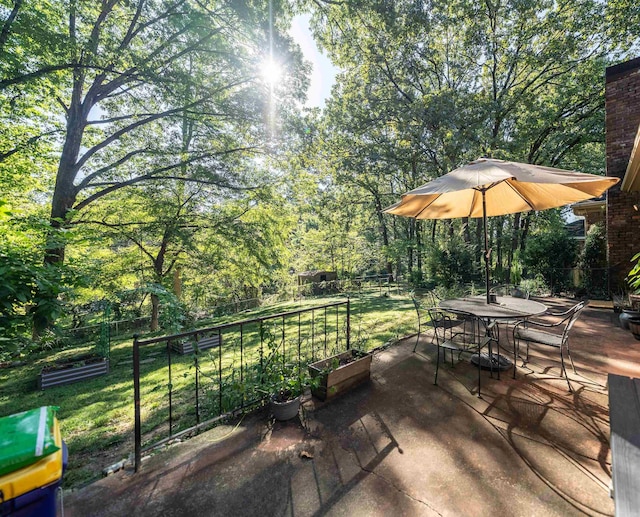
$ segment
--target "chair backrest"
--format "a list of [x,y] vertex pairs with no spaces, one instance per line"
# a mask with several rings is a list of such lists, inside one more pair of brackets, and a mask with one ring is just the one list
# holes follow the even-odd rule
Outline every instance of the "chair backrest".
[[495,286],[490,289],[490,294],[495,294],[499,296],[512,296],[510,297],[529,299],[530,295],[529,291],[521,286],[517,286],[512,284],[504,284]]
[[417,315],[419,328],[420,328],[421,320],[421,313],[422,305],[420,301],[420,299],[419,301],[413,293],[411,296]]
[[581,313],[586,307],[588,302],[586,301],[581,301],[575,305],[570,309],[569,314],[565,317],[566,323],[562,336],[563,336],[563,344],[567,340],[569,332],[577,320]]
[[[438,307],[430,307],[427,311],[434,333],[435,340],[438,346],[442,345],[444,341],[451,338],[451,325],[447,323],[451,321],[450,316],[442,309]],[[447,330],[449,330],[449,337],[447,337]]]
[[475,326],[477,322],[477,317],[470,313],[466,312],[447,309],[446,310],[439,307],[432,307],[427,310],[430,320],[430,324],[433,329],[437,344],[440,345],[446,340],[453,340],[455,336],[459,336],[456,341],[463,342],[467,342],[476,332]]

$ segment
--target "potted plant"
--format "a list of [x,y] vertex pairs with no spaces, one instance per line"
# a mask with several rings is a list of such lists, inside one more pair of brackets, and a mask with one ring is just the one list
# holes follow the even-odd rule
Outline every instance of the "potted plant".
[[310,384],[310,377],[306,370],[298,364],[289,362],[279,350],[277,343],[269,346],[270,353],[263,359],[260,376],[260,390],[269,397],[272,414],[276,420],[283,421],[291,419],[298,415],[303,392]]
[[[636,253],[631,260],[635,263],[628,275],[627,280],[633,292],[629,297],[633,309],[637,309],[637,306],[639,297],[637,293],[640,291],[640,253]],[[640,313],[637,311],[631,311],[627,320],[629,328],[636,339],[640,341]]]
[[317,381],[312,386],[312,394],[322,400],[328,400],[370,379],[370,367],[372,360],[372,354],[355,349],[344,352],[310,364],[308,368],[311,377]]

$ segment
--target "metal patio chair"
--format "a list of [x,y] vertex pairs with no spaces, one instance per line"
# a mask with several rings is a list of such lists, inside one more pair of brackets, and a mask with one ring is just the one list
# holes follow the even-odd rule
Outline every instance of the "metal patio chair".
[[[436,325],[441,325],[448,328],[461,326],[465,321],[455,317],[447,319],[443,321],[435,321],[430,318],[428,314],[428,310],[424,308],[421,301],[412,295],[412,299],[417,314],[418,326],[418,331],[413,351],[414,353],[417,348],[421,334],[426,329],[434,329]],[[436,306],[439,300],[437,296],[434,292],[429,292],[426,296],[429,303],[428,307]],[[433,344],[435,339],[435,331],[431,338],[431,344]]]
[[[574,373],[576,373],[575,366],[570,353],[569,342],[569,334],[573,326],[583,310],[587,306],[587,301],[581,301],[566,311],[559,313],[546,313],[549,315],[562,318],[554,323],[541,322],[530,320],[525,320],[516,324],[513,329],[513,345],[514,359],[519,356],[519,349],[520,341],[527,342],[526,361],[523,360],[524,367],[529,357],[529,345],[532,343],[551,347],[559,349],[561,361],[561,373],[566,379],[570,392],[573,391],[567,374],[564,359],[564,353],[565,349],[570,360]],[[540,330],[544,328],[561,330],[561,332],[551,332],[547,330]]]
[[[502,284],[494,286],[489,290],[490,294],[494,294],[497,296],[510,296],[516,298],[530,299],[530,293],[526,288],[513,284]],[[498,348],[500,347],[499,343],[500,327],[504,327],[507,343],[509,346],[509,327],[514,326],[522,321],[522,319],[510,319],[508,320],[503,319],[499,320],[491,320],[496,329],[498,337]],[[514,365],[513,371],[513,378],[516,379],[516,369]],[[514,355],[514,364],[515,364],[516,359]]]
[[[493,338],[484,329],[484,322],[472,314],[461,311],[445,310],[438,307],[431,307],[427,311],[434,333],[434,338],[437,349],[437,358],[434,382],[437,386],[437,382],[440,360],[440,352],[443,348],[443,358],[446,362],[446,351],[449,350],[451,357],[451,362],[453,367],[453,355],[457,352],[458,360],[463,352],[475,352],[479,355],[482,349],[488,345],[490,355]],[[481,368],[478,366],[478,398],[481,394]],[[453,321],[459,321],[459,325],[454,325]]]
[[502,284],[490,288],[489,292],[498,296],[511,296],[516,298],[520,298],[529,299],[530,295],[529,291],[525,288],[514,284]]

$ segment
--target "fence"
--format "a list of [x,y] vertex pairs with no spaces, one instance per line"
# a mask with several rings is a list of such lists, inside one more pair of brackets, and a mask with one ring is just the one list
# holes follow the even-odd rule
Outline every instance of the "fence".
[[[142,452],[224,418],[244,408],[251,407],[264,401],[265,393],[261,391],[262,379],[260,374],[265,356],[265,346],[277,348],[285,360],[298,363],[298,368],[350,348],[350,301],[347,300],[304,309],[244,320],[179,334],[141,340],[135,335],[133,345],[134,405],[135,415],[135,470],[139,469]],[[166,366],[156,367],[156,357],[161,354],[166,356]],[[184,351],[191,349],[192,353],[174,358],[171,354],[176,350]],[[149,445],[142,449],[143,433],[149,434]],[[166,394],[158,394],[166,386]],[[167,436],[158,440],[165,430]],[[142,351],[149,352],[142,359]],[[141,404],[144,394],[146,405]]]
[[[143,326],[148,325],[150,321],[150,317],[141,317],[129,320],[120,320],[107,322],[110,330],[111,337],[116,337],[124,333],[128,333],[136,330],[140,330]],[[77,340],[81,340],[99,336],[102,331],[103,324],[100,323],[92,325],[65,329],[61,332],[67,335],[71,338]]]
[[[391,275],[370,275],[347,279],[287,286],[284,290],[263,296],[243,299],[204,299],[207,309],[194,308],[194,314],[197,320],[226,316],[248,311],[262,306],[288,300],[299,300],[305,298],[322,297],[337,293],[354,296],[361,295],[367,290],[377,290],[380,295],[405,292],[409,289],[399,278],[394,282]],[[149,326],[151,320],[149,316],[127,319],[108,321],[111,337],[114,338],[137,331]],[[77,341],[98,338],[101,332],[101,323],[78,327],[62,329],[62,335]]]

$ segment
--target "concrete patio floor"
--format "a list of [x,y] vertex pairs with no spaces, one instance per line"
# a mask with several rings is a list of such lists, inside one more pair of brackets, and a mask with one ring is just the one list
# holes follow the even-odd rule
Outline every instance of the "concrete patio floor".
[[[64,496],[65,516],[155,515],[178,516],[281,516],[343,515],[354,516],[424,515],[524,515],[614,515],[614,506],[609,494],[611,466],[607,388],[607,372],[640,377],[640,341],[618,326],[617,315],[610,309],[587,307],[571,333],[571,347],[578,374],[569,373],[575,391],[569,394],[565,380],[559,377],[559,355],[555,350],[532,347],[528,368],[518,367],[515,381],[508,370],[499,380],[482,371],[482,398],[477,398],[477,371],[464,356],[461,361],[441,367],[438,386],[434,386],[435,349],[424,335],[416,353],[412,353],[415,336],[374,355],[371,382],[327,404],[311,399],[304,404],[300,418],[286,423],[271,422],[265,409],[244,417],[237,425],[222,426],[153,454],[138,474],[124,470]],[[556,308],[571,306],[570,300],[546,299],[542,301]]]

